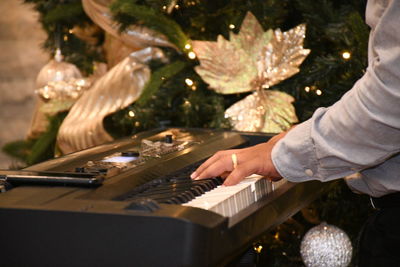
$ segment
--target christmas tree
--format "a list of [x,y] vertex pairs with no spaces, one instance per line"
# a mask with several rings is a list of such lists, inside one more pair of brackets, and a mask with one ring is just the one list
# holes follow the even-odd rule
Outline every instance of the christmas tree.
[[[130,105],[107,116],[104,120],[105,129],[115,138],[131,135],[141,131],[157,127],[172,126],[214,128],[231,128],[223,112],[230,106],[247,96],[249,92],[225,95],[210,90],[209,86],[195,70],[199,63],[190,45],[190,40],[216,41],[219,34],[229,40],[230,32],[238,33],[247,12],[253,13],[264,30],[280,28],[284,32],[302,23],[306,24],[306,31],[304,47],[312,51],[302,64],[299,73],[270,88],[294,96],[296,114],[300,121],[308,119],[317,107],[333,105],[361,77],[367,64],[367,42],[369,30],[364,22],[365,1],[359,0],[346,1],[342,0],[297,0],[293,1],[259,0],[223,0],[219,1],[203,0],[117,0],[110,3],[109,9],[122,34],[133,25],[140,25],[164,36],[171,45],[161,47],[167,60],[154,59],[148,63],[152,73],[139,98]],[[61,49],[66,61],[78,66],[85,77],[95,71],[96,62],[106,62],[111,67],[110,53],[117,53],[107,46],[110,36],[96,25],[85,12],[81,0],[24,0],[32,3],[40,14],[41,22],[49,37],[42,47],[53,54],[57,47]],[[359,207],[365,206],[365,199],[355,198],[341,182],[326,196],[314,203],[312,212],[305,211],[265,236],[260,242],[269,246],[268,253],[260,255],[260,262],[267,262],[273,266],[298,266],[301,262],[298,252],[299,238],[310,225],[325,220],[346,230],[354,242],[357,229],[369,211]],[[19,142],[9,144],[3,149],[24,160],[29,165],[54,157],[57,132],[67,112],[61,112],[49,117],[49,126],[40,136]],[[344,218],[350,213],[359,220],[351,223]],[[339,212],[336,205],[338,201],[342,202]]]

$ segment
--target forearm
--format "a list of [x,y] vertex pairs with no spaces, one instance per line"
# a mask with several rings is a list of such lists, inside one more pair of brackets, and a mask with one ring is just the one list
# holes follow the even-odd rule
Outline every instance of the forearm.
[[275,166],[282,176],[294,181],[301,181],[316,179],[324,181],[343,177],[350,174],[379,164],[399,151],[400,139],[400,56],[400,31],[396,28],[400,23],[400,2],[392,1],[371,34],[369,67],[365,74],[345,96],[334,105],[327,109],[318,109],[310,120],[299,125],[285,136],[274,148],[272,152],[272,159]]

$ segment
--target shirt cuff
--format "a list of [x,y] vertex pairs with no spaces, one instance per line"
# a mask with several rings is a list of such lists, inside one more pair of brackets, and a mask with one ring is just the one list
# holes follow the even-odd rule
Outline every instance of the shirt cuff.
[[322,180],[318,175],[318,166],[313,142],[311,136],[311,128],[312,122],[309,120],[298,125],[287,133],[284,138],[278,141],[271,153],[272,161],[276,169],[281,175],[283,177],[292,182],[302,182],[312,180]]

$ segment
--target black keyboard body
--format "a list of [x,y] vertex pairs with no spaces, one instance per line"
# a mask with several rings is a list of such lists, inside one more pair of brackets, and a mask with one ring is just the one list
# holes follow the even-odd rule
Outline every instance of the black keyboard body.
[[[257,237],[270,228],[283,222],[322,193],[327,187],[318,182],[294,184],[288,182],[277,190],[230,218],[225,217],[210,211],[179,205],[188,199],[221,183],[221,178],[195,183],[187,176],[196,166],[218,150],[244,146],[267,140],[270,136],[198,129],[156,129],[128,138],[74,153],[29,167],[31,171],[79,172],[84,171],[97,172],[107,176],[101,186],[92,187],[45,185],[20,185],[0,194],[0,217],[1,235],[0,240],[1,266],[219,266],[223,266],[248,248]],[[109,163],[102,165],[103,160],[126,151],[139,151],[143,140],[159,141],[172,134],[179,142],[179,147],[137,160],[135,164],[114,166]]]

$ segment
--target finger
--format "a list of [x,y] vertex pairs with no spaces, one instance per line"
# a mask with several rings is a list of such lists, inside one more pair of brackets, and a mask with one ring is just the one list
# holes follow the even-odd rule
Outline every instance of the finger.
[[230,155],[236,151],[238,150],[236,149],[234,150],[230,150],[220,151],[216,153],[199,166],[190,176],[193,179],[195,179],[210,166],[221,159],[223,157],[227,157],[225,156]]
[[232,171],[233,167],[232,166],[231,159],[230,155],[226,155],[224,156],[219,158],[219,160],[213,163],[200,173],[198,173],[196,180],[199,179],[209,178],[219,176],[226,172],[228,172]]
[[196,179],[199,175],[201,173],[211,165],[215,163],[214,162],[218,161],[220,157],[224,154],[224,151],[219,151],[209,158],[196,169],[190,176],[192,179]]
[[224,179],[226,179],[229,175],[231,172],[225,172],[221,174],[220,173],[220,177]]
[[252,174],[253,174],[256,169],[257,165],[257,161],[256,160],[252,160],[243,163],[237,166],[224,181],[224,185],[228,186],[237,184],[243,180],[246,177]]

